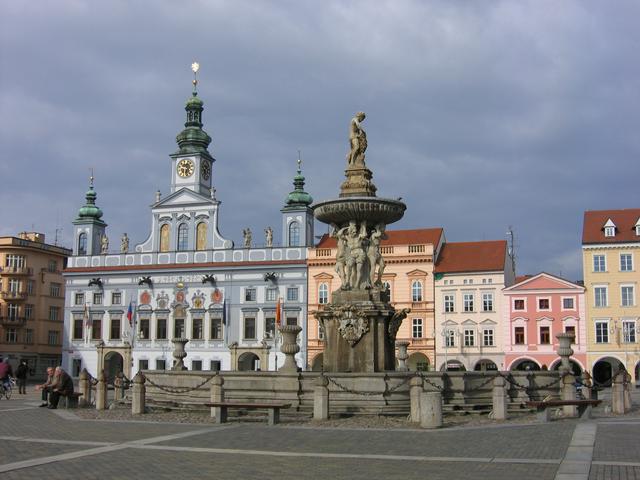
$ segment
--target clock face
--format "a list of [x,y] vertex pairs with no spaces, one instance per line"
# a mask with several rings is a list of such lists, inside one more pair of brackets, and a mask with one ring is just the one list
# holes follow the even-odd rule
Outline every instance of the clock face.
[[177,164],[177,172],[179,176],[184,178],[188,177],[192,175],[194,171],[194,164],[192,160],[188,159],[181,159]]
[[208,162],[204,161],[203,161],[201,165],[201,175],[204,180],[209,180],[211,173],[211,168]]

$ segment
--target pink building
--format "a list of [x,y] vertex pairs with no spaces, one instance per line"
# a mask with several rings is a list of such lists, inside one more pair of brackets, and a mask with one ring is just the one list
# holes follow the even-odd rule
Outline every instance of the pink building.
[[505,359],[505,367],[509,370],[522,370],[557,369],[560,360],[556,352],[558,345],[556,334],[565,332],[575,334],[574,353],[573,357],[575,369],[584,370],[586,362],[585,287],[546,273],[540,273],[534,276],[519,277],[516,284],[503,289],[503,315]]

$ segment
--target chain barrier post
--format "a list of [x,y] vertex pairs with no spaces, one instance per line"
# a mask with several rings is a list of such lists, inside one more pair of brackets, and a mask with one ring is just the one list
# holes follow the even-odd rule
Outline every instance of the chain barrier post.
[[420,424],[422,428],[439,428],[443,425],[442,402],[442,394],[439,392],[422,392],[420,402]]
[[624,371],[619,371],[613,376],[612,391],[611,395],[612,409],[612,413],[617,414],[625,414],[624,407]]
[[105,410],[107,407],[107,385],[105,379],[105,375],[102,369],[98,374],[98,382],[96,388],[96,410]]
[[117,402],[123,399],[123,387],[124,383],[123,374],[122,372],[118,372],[115,377],[114,380],[114,401]]
[[424,390],[424,384],[423,379],[421,375],[416,375],[411,378],[410,383],[410,417],[412,422],[419,423],[420,421],[420,399],[421,395]]
[[79,407],[86,407],[90,401],[89,394],[90,390],[89,375],[86,369],[87,368],[83,368],[79,376],[79,390],[82,395],[79,400]]
[[[212,380],[210,390],[210,397],[212,403],[220,402],[224,402],[224,381],[223,377],[218,373]],[[215,417],[215,422],[218,424],[227,422],[227,412],[226,408],[218,407],[211,407],[210,417]]]
[[505,380],[502,376],[498,375],[493,379],[492,400],[492,410],[488,417],[497,420],[506,420],[508,417],[508,400]]
[[329,391],[328,387],[329,381],[322,373],[316,380],[314,390],[314,420],[329,420]]
[[632,403],[631,396],[631,384],[632,378],[629,373],[625,371],[624,376],[625,381],[624,382],[624,408],[625,412],[630,411]]
[[146,393],[145,380],[145,376],[140,372],[138,372],[133,379],[132,394],[132,415],[145,414],[145,397]]
[[[575,376],[570,373],[565,373],[562,377],[561,386],[561,400],[574,401],[577,399],[577,393],[575,384],[576,380]],[[566,405],[562,407],[563,411],[563,416],[568,417],[577,417],[577,406],[573,405]]]

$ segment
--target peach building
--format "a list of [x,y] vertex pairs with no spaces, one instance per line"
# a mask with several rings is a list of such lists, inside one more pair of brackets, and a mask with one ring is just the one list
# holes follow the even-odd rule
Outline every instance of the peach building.
[[[391,302],[396,309],[410,308],[411,312],[403,322],[397,335],[397,340],[406,340],[410,342],[408,349],[409,357],[407,361],[410,370],[426,370],[431,368],[435,360],[434,317],[434,263],[445,240],[442,228],[387,231],[387,238],[382,240],[381,249],[386,265],[383,277],[383,281],[390,291]],[[325,233],[315,248],[310,248],[308,259],[308,284],[309,312],[322,309],[324,305],[331,302],[331,293],[341,287],[341,282],[335,270],[336,240]],[[309,367],[315,370],[321,370],[324,345],[323,334],[314,316],[309,313],[307,322],[308,342],[307,346]]]
[[557,333],[572,333],[575,337],[573,360],[574,371],[578,374],[587,367],[587,332],[585,316],[585,287],[544,272],[533,276],[519,278],[519,282],[504,289],[503,330],[506,370],[520,370],[558,369],[560,358],[556,353],[558,346]]

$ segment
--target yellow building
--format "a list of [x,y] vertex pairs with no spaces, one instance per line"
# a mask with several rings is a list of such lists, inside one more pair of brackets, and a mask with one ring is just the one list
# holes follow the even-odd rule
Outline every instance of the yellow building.
[[[407,365],[411,371],[433,369],[435,360],[434,317],[434,265],[444,241],[444,233],[442,228],[402,230],[387,231],[386,238],[382,240],[380,249],[385,261],[385,267],[382,280],[389,290],[391,302],[396,309],[409,308],[412,310],[402,323],[397,335],[397,340],[409,340]],[[326,303],[331,303],[331,293],[341,287],[340,279],[334,270],[337,246],[334,238],[324,235],[316,247],[309,249],[308,262],[308,311],[312,312],[323,308]],[[321,370],[324,339],[314,314],[309,314],[307,322],[308,342],[307,346],[309,367],[315,370]]]
[[624,367],[637,382],[640,375],[640,345],[637,331],[640,315],[640,307],[637,299],[640,278],[640,209],[624,209],[622,210],[586,211],[584,216],[582,246],[583,258],[584,282],[587,292],[587,361],[597,382],[607,384],[615,371]]
[[0,237],[0,357],[8,359],[15,369],[20,361],[25,359],[37,378],[43,378],[46,367],[60,365],[62,351],[65,289],[62,274],[66,259],[72,253],[68,249],[46,244],[44,234],[24,232],[17,237]]

